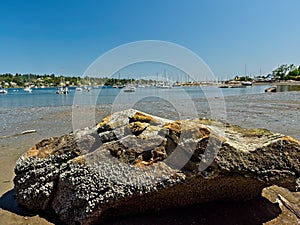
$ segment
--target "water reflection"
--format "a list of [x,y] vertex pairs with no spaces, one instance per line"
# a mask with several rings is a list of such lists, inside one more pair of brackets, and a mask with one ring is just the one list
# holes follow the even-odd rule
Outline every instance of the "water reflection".
[[300,85],[277,85],[277,91],[280,92],[296,91],[300,91]]

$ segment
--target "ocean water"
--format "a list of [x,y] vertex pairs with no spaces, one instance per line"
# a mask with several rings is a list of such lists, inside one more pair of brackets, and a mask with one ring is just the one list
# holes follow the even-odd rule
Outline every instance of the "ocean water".
[[[37,134],[30,136],[38,139],[51,136],[58,136],[71,131],[76,128],[81,128],[94,125],[107,115],[115,111],[133,108],[155,115],[174,120],[199,117],[217,119],[247,128],[264,128],[289,135],[300,140],[300,123],[299,119],[300,105],[300,91],[268,93],[263,92],[269,85],[259,85],[245,88],[229,88],[223,89],[212,86],[174,88],[170,89],[148,88],[137,88],[135,93],[126,93],[121,89],[111,88],[93,89],[89,92],[76,92],[74,88],[70,88],[70,93],[66,95],[55,94],[56,88],[33,89],[32,93],[25,92],[21,89],[9,89],[7,94],[0,94],[0,138],[10,136],[29,129],[37,129]],[[17,139],[28,138],[26,134],[24,137],[2,138],[2,142],[12,142]],[[281,87],[286,91],[288,89]]]
[[93,89],[89,92],[76,92],[74,87],[69,88],[70,92],[66,95],[62,94],[56,94],[56,88],[35,88],[31,93],[25,92],[22,88],[14,89],[7,89],[9,94],[0,94],[0,108],[36,107],[55,106],[70,106],[74,104],[111,104],[122,95],[122,101],[127,102],[125,101],[131,102],[141,98],[152,97],[164,98],[183,99],[187,98],[192,99],[238,95],[252,94],[263,93],[266,88],[271,86],[265,85],[261,86],[256,86],[244,88],[233,88],[221,89],[214,86],[190,87],[178,87],[170,89],[152,88],[137,88],[135,93],[124,93],[122,89],[112,88],[103,88]]

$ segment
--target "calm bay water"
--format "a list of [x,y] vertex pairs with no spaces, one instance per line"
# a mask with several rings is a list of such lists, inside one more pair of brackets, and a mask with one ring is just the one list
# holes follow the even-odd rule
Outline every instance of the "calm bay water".
[[[135,93],[126,93],[121,89],[111,88],[93,89],[89,92],[76,92],[74,88],[70,88],[70,93],[67,95],[62,95],[56,94],[56,88],[33,89],[32,93],[23,92],[23,89],[9,89],[7,94],[0,94],[0,137],[9,136],[30,129],[36,129],[38,132],[30,137],[38,140],[45,137],[54,136],[58,136],[71,131],[75,124],[79,122],[81,126],[88,126],[100,121],[103,117],[115,111],[133,108],[152,114],[166,118],[173,119],[182,119],[200,117],[218,119],[247,128],[265,128],[275,132],[280,132],[294,137],[300,141],[300,121],[298,120],[300,109],[300,91],[270,93],[264,93],[264,90],[271,86],[265,85],[256,86],[244,88],[229,88],[223,89],[211,86],[195,87],[181,87],[169,89],[149,88],[137,88]],[[22,139],[26,140],[27,136],[2,139],[2,143],[7,144],[12,144],[17,139]],[[74,112],[76,110],[83,114],[74,118]],[[285,91],[289,89],[281,87]]]
[[[123,93],[123,89],[111,88],[93,89],[89,92],[76,92],[74,88],[70,88],[69,94],[63,95],[56,94],[56,88],[36,88],[30,93],[26,92],[22,89],[8,89],[8,94],[0,94],[0,108],[36,107],[55,106],[70,106],[76,103],[89,104],[93,103],[100,104],[112,104],[118,96],[122,95],[125,102],[127,98],[130,103],[135,98],[143,96],[161,97],[165,96],[172,97],[172,96],[176,99],[182,99],[187,98],[194,99],[211,97],[215,97],[237,95],[252,94],[263,93],[268,86],[262,85],[264,86],[256,86],[244,88],[234,88],[220,89],[214,86],[190,87],[181,87],[169,89],[151,88],[137,88],[135,93]],[[76,94],[75,103],[74,101],[74,97]]]

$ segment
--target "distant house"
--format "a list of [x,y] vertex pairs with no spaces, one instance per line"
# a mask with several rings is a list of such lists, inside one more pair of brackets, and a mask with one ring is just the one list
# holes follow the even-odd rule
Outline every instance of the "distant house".
[[11,84],[9,85],[13,87],[17,86],[17,83],[13,82],[8,83]]

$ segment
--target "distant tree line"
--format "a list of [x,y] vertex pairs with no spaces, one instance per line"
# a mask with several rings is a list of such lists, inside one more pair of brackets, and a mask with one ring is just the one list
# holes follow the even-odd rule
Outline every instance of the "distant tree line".
[[9,87],[15,87],[36,86],[38,87],[43,86],[47,87],[64,85],[69,86],[94,85],[111,85],[109,86],[118,85],[125,85],[131,82],[136,82],[131,79],[126,79],[106,78],[108,77],[103,78],[91,77],[61,76],[57,76],[54,74],[47,75],[47,74],[42,75],[36,74],[20,74],[18,73],[14,74],[8,73],[0,74],[0,86],[8,88]]
[[[108,77],[101,78],[95,77],[63,76],[58,76],[54,74],[47,75],[47,74],[42,75],[36,74],[20,74],[18,73],[14,74],[8,73],[0,74],[0,87],[11,87],[37,86],[38,87],[43,86],[47,87],[64,85],[69,86],[94,85],[104,85],[108,86],[121,85],[125,85],[129,83],[140,84],[146,84],[153,83],[156,81],[150,80],[141,80],[127,79],[107,78]],[[272,75],[267,76],[272,76],[276,80],[295,80],[300,81],[300,67],[293,64],[282,64],[272,71]],[[236,81],[252,81],[252,78],[248,76],[237,76],[233,79]]]
[[[283,64],[279,66],[277,67],[279,68],[274,69],[270,75],[269,73],[267,77],[272,77],[272,80],[282,81],[291,80],[295,80],[300,81],[300,66],[297,66],[293,64],[287,65],[289,64]],[[232,80],[237,81],[252,81],[253,79],[251,77],[247,76],[237,76]],[[260,76],[258,77],[267,78],[264,76]]]
[[125,85],[132,82],[135,82],[135,80],[125,79],[108,78],[107,78],[106,79],[104,83],[105,86],[123,85]]
[[247,76],[236,76],[234,79],[234,81],[242,81],[240,82],[247,81],[252,81],[253,79],[251,77]]

